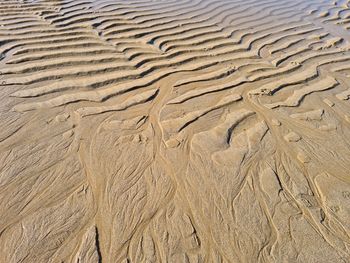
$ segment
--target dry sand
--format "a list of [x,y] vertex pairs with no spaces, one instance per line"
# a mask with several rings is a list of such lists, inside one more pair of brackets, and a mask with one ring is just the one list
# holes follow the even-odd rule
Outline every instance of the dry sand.
[[0,263],[28,262],[33,263],[63,262],[88,263],[182,262],[281,263],[345,263],[350,261],[350,1],[311,0],[71,0],[0,0]]

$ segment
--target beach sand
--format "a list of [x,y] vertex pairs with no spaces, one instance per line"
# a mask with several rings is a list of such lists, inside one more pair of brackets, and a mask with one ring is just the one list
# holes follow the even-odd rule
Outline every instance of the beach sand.
[[156,262],[185,263],[217,262],[234,263],[345,263],[350,261],[350,1],[312,0],[113,0],[0,0],[0,263],[28,262],[33,263],[120,263]]

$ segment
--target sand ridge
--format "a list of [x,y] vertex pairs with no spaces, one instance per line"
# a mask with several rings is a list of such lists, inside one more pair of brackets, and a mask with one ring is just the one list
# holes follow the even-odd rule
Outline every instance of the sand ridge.
[[350,176],[350,0],[302,0],[176,0],[0,0],[0,180],[0,262],[250,262],[294,262],[341,263],[350,262]]

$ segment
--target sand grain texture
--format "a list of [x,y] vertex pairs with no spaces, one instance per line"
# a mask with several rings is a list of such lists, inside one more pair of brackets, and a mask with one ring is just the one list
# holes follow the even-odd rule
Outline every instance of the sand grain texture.
[[274,262],[343,263],[350,261],[350,0],[310,0],[129,0],[0,0],[0,262],[61,263],[167,262],[270,263]]

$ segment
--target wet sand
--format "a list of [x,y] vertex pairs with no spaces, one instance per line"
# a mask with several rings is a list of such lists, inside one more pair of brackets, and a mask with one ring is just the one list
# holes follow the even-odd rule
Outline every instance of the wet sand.
[[350,261],[350,1],[288,0],[171,0],[162,1],[142,0],[119,1],[97,0],[46,0],[26,1],[0,0],[0,262],[12,263],[23,262],[126,263],[151,262],[198,263],[202,262],[259,263],[345,263]]

